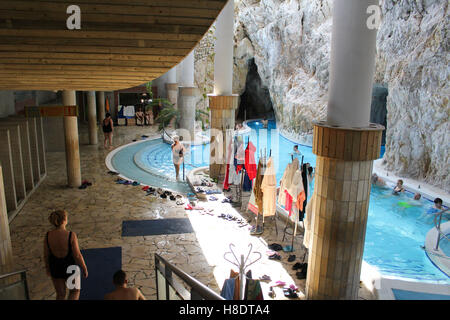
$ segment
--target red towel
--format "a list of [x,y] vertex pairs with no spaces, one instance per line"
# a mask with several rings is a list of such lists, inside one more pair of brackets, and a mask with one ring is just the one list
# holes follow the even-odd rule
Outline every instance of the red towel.
[[251,182],[255,178],[257,174],[257,166],[255,160],[254,154],[256,150],[255,146],[250,142],[249,142],[247,147],[245,151],[245,168],[247,172],[248,176]]
[[223,189],[226,190],[230,189],[229,188],[229,169],[230,165],[228,163],[226,166],[226,172],[224,181],[223,185]]
[[285,210],[289,212],[289,216],[291,215],[293,199],[291,195],[289,194],[287,190],[284,190],[284,191],[286,195],[286,197]]

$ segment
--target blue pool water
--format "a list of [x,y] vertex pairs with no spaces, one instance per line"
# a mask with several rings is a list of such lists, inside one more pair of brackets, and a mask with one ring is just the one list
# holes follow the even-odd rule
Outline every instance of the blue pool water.
[[[432,264],[421,247],[424,243],[427,232],[433,227],[432,219],[422,215],[432,206],[432,201],[423,198],[418,201],[413,200],[413,195],[407,192],[399,196],[392,196],[390,188],[382,188],[374,186],[371,192],[364,252],[364,260],[371,265],[377,267],[382,274],[391,277],[405,278],[429,282],[450,283],[449,277],[443,273]],[[170,146],[162,142],[162,138],[128,146],[115,154],[112,160],[113,166],[120,172],[130,178],[146,184],[155,185],[186,193],[190,191],[186,183],[175,182],[175,174],[172,162]],[[247,123],[252,130],[250,134],[244,136],[245,144],[250,139],[257,149],[256,163],[262,153],[272,154],[277,171],[276,177],[279,184],[287,164],[291,161],[291,153],[295,143],[277,134],[275,121],[269,122],[269,131],[260,131],[262,124],[257,121]],[[208,166],[210,145],[200,145],[193,147],[186,156],[185,163],[186,172],[197,167]],[[303,162],[309,162],[314,168],[317,160],[310,147],[299,145],[299,149],[304,157]]]

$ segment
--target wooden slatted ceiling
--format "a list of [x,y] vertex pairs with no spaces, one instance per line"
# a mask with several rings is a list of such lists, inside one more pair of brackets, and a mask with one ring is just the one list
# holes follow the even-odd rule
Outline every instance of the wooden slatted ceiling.
[[[39,0],[0,0],[0,90],[94,90],[109,91],[133,87],[157,78],[179,63],[195,46],[212,24],[225,4],[227,0],[78,0],[74,1],[54,0],[43,1]],[[66,12],[67,7],[74,4],[81,8],[81,30],[67,30],[66,21],[69,16]]]

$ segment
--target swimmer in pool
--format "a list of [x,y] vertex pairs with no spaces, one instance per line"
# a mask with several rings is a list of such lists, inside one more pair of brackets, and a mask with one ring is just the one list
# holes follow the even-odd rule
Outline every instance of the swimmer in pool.
[[398,195],[406,190],[404,189],[403,184],[403,180],[399,179],[397,182],[397,184],[393,190],[392,194],[394,195]]
[[435,198],[434,202],[434,206],[422,214],[419,218],[426,218],[433,217],[435,223],[438,216],[442,214],[446,214],[447,215],[446,217],[448,221],[448,212],[449,208],[444,209],[442,199],[438,198]]

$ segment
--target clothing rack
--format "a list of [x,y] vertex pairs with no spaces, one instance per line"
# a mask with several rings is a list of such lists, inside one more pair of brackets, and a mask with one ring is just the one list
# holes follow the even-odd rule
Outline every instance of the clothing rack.
[[[245,289],[244,283],[246,278],[245,273],[246,269],[251,265],[258,261],[262,258],[262,254],[257,251],[252,252],[253,246],[250,242],[249,246],[249,250],[247,255],[245,259],[243,254],[241,254],[240,259],[238,259],[233,249],[236,246],[232,243],[229,244],[230,252],[226,252],[223,257],[227,261],[238,267],[239,271],[240,286],[239,291],[239,300],[244,300],[244,287]],[[259,257],[256,259],[247,263],[249,258],[252,253],[259,254]],[[232,254],[234,258],[234,261],[228,259],[227,256],[228,254]]]
[[[297,226],[299,217],[299,212],[298,208],[296,208],[295,217],[295,226],[292,234],[291,247],[291,251],[295,250],[294,249],[294,238],[297,230]],[[288,224],[290,219],[288,215],[288,217],[284,228],[282,241],[284,241],[287,231]],[[300,168],[304,167],[303,166],[304,160],[304,156],[302,155],[301,163]],[[293,160],[293,155],[291,155],[291,156]]]

